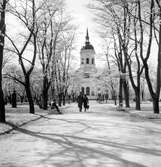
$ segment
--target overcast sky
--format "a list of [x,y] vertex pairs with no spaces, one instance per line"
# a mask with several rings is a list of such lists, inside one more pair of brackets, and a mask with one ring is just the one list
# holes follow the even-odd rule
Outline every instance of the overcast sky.
[[[75,59],[74,64],[77,64],[75,68],[78,68],[80,63],[80,50],[82,46],[83,46],[85,42],[86,30],[88,27],[89,33],[90,41],[93,46],[94,46],[96,53],[96,65],[97,65],[101,64],[102,67],[102,63],[105,63],[105,56],[100,56],[100,53],[103,53],[102,44],[103,44],[99,35],[97,32],[97,25],[94,20],[94,16],[92,12],[87,6],[92,0],[64,0],[66,3],[66,10],[69,12],[73,19],[73,24],[77,27],[75,41],[74,45],[76,49],[73,51]],[[21,26],[17,26],[18,20],[15,20],[15,17],[14,17],[10,15],[8,16],[7,17],[7,34],[8,32],[11,36],[12,35],[17,33],[21,31]],[[17,37],[14,35],[15,39]],[[22,30],[23,31],[24,31],[23,27]],[[103,61],[102,61],[102,57],[103,57]],[[100,60],[101,58],[101,62]]]
[[[77,27],[76,34],[75,43],[76,49],[73,53],[75,58],[75,60],[73,64],[76,66],[73,68],[78,68],[80,63],[80,50],[83,45],[84,45],[86,33],[86,29],[88,28],[89,32],[90,41],[93,46],[94,46],[96,53],[96,65],[101,67],[105,64],[106,60],[105,55],[105,50],[102,48],[105,46],[103,41],[99,36],[97,29],[97,24],[94,19],[94,15],[90,9],[88,8],[87,7],[88,4],[94,0],[65,0],[67,5],[66,8],[73,18],[73,24]],[[15,34],[17,30],[18,29],[20,33],[21,27],[18,27],[17,26],[17,22],[15,22],[15,19],[10,16],[10,17],[7,18],[7,25],[9,25],[7,29],[8,30],[13,34]],[[152,48],[152,54],[151,58],[153,63],[156,62],[156,48],[154,45]],[[16,27],[18,28],[14,28],[12,27]]]
[[[97,32],[97,25],[94,20],[94,16],[92,12],[87,6],[90,2],[91,4],[91,0],[66,0],[67,5],[67,9],[71,14],[74,19],[73,23],[78,27],[76,34],[77,34],[76,37],[75,41],[76,45],[76,52],[74,52],[78,57],[80,56],[79,53],[81,48],[84,44],[85,40],[86,30],[88,27],[89,33],[90,41],[93,46],[94,46],[96,53],[96,59],[97,57],[96,64],[99,65],[100,63],[100,52],[102,55],[103,51],[102,46],[103,45],[102,41]],[[105,61],[105,56],[103,56],[103,61]],[[102,62],[102,58],[101,56],[101,60]]]
[[[95,1],[91,0],[66,0],[67,4],[67,7],[71,14],[75,19],[74,20],[74,24],[78,25],[77,36],[75,41],[77,46],[77,49],[75,53],[77,57],[81,56],[79,54],[80,49],[84,43],[85,40],[86,30],[88,26],[89,31],[90,41],[93,46],[94,46],[96,53],[96,65],[99,67],[106,63],[106,59],[104,54],[105,52],[105,46],[103,41],[99,36],[97,29],[97,25],[94,20],[94,16],[91,10],[87,8],[87,4],[88,4]],[[151,63],[152,64],[156,64],[157,58],[157,47],[154,43],[152,46],[151,54],[152,53],[149,60]]]

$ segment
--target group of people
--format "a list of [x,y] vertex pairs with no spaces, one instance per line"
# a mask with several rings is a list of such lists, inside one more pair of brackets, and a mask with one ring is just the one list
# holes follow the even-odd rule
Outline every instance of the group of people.
[[84,111],[86,111],[89,107],[89,101],[87,95],[82,93],[83,92],[81,92],[78,97],[77,100],[79,111],[82,112],[82,108],[84,107]]
[[97,97],[97,101],[100,103],[105,101],[107,104],[107,100],[109,99],[109,97],[108,93],[104,94],[99,93]]

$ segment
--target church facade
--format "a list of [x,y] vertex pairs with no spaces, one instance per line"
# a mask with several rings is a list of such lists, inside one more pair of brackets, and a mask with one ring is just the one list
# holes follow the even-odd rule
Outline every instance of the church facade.
[[95,52],[94,48],[90,43],[89,39],[88,28],[87,30],[85,40],[85,45],[81,48],[80,53],[80,66],[75,72],[72,79],[73,79],[73,93],[74,91],[77,95],[81,92],[82,92],[87,95],[89,99],[96,99],[98,94],[101,90],[100,80],[98,79],[99,77],[96,66],[95,61]]

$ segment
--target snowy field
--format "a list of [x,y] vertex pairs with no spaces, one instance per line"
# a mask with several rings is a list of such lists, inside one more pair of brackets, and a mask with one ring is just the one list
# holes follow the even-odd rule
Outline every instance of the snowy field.
[[143,104],[143,112],[132,110],[125,112],[118,112],[113,104],[99,104],[95,102],[91,102],[89,111],[85,113],[86,112],[79,113],[76,104],[72,104],[61,108],[64,114],[60,115],[53,114],[43,111],[39,111],[37,107],[37,115],[26,114],[27,107],[25,106],[18,107],[19,114],[17,114],[17,110],[13,111],[9,106],[7,109],[7,121],[17,125],[24,125],[19,127],[2,125],[4,126],[3,132],[6,128],[16,128],[8,134],[2,135],[0,137],[0,167],[60,167],[147,167],[161,167],[161,122],[160,115],[158,116],[152,114],[151,105],[150,103]]

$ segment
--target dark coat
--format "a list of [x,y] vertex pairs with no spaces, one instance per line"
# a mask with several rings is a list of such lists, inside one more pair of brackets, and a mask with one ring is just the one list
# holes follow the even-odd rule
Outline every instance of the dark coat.
[[78,107],[81,108],[82,108],[83,100],[83,96],[81,95],[79,95],[77,99]]
[[83,100],[84,106],[84,108],[89,108],[88,101],[89,101],[87,95],[86,98],[85,96]]

